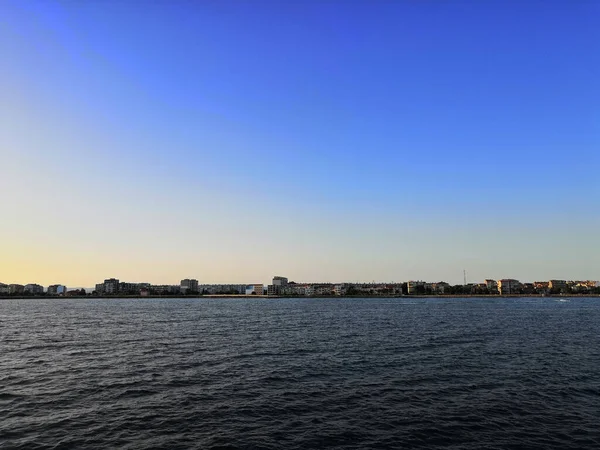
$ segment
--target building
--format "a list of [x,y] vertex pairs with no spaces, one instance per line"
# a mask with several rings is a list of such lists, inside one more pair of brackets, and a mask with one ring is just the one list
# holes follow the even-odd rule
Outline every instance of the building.
[[148,283],[137,283],[123,282],[119,282],[118,293],[124,295],[139,295],[142,288],[148,289],[151,285]]
[[272,280],[272,284],[275,286],[284,286],[288,284],[288,278],[280,276],[274,276]]
[[248,285],[245,290],[245,295],[264,295],[264,286],[261,284],[251,284],[253,285]]
[[67,286],[56,284],[58,285],[50,285],[47,290],[47,295],[57,296],[61,296],[66,294],[67,290]]
[[8,295],[10,290],[9,287],[9,285],[2,283],[0,283],[0,295]]
[[425,282],[421,281],[412,281],[412,280],[407,282],[407,290],[408,294],[424,294],[425,292]]
[[441,281],[440,282],[432,283],[431,286],[431,293],[442,295],[449,291],[450,286],[449,283]]
[[334,295],[338,296],[342,296],[346,295],[347,289],[347,288],[346,284],[336,284],[335,286],[334,284],[333,291]]
[[568,290],[568,288],[566,280],[549,280],[548,284],[548,288],[549,288],[551,292],[560,292]]
[[243,284],[203,284],[198,286],[199,293],[205,295],[244,295],[246,291],[247,285]]
[[521,289],[521,285],[519,281],[514,279],[503,279],[497,281],[498,289],[500,295],[504,295],[519,294]]
[[573,286],[571,286],[571,288],[574,292],[583,293],[588,292],[595,288],[596,288],[598,283],[595,281],[586,280],[588,281],[577,281],[573,282]]
[[9,287],[9,294],[14,295],[19,295],[24,293],[24,286],[19,284],[10,284]]
[[332,284],[324,284],[322,285],[316,285],[314,289],[314,295],[317,296],[330,296],[334,294],[334,288]]
[[23,289],[23,293],[31,295],[41,295],[44,293],[44,289],[41,285],[37,284],[26,284]]
[[282,286],[269,285],[267,289],[268,295],[274,295],[297,296],[302,296],[306,295],[306,285],[305,285],[292,282]]
[[288,278],[280,276],[274,276],[272,280],[272,284],[267,286],[267,295],[284,295],[284,291],[286,290],[286,286],[288,286]]
[[152,295],[172,295],[177,294],[181,291],[179,285],[149,285],[147,288]]
[[491,279],[487,279],[483,282],[485,282],[486,288],[488,292],[493,293],[497,293],[498,291],[498,284],[496,280]]
[[280,288],[281,287],[277,286],[271,284],[267,286],[267,295],[272,296],[281,295]]
[[104,295],[115,295],[119,293],[119,280],[114,278],[109,279],[105,279],[103,283],[96,285],[96,291]]
[[300,296],[304,296],[306,295],[307,285],[305,284],[288,283],[286,286],[281,287],[281,294],[284,295]]
[[536,294],[537,292],[533,283],[522,283],[522,287],[521,289],[523,294]]
[[190,294],[190,293],[194,294],[199,292],[198,287],[199,287],[198,282],[198,280],[194,279],[185,279],[180,281],[180,290],[182,294]]
[[104,284],[104,294],[111,295],[117,294],[119,291],[119,280],[117,279],[112,278],[110,279],[106,279],[103,284]]

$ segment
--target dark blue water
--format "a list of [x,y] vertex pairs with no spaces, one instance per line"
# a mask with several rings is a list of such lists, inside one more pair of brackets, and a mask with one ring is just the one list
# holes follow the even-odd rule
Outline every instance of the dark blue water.
[[450,448],[455,449],[600,448],[600,299],[578,299],[562,302],[551,299],[359,299],[31,300],[0,301],[0,449],[72,448],[175,448]]

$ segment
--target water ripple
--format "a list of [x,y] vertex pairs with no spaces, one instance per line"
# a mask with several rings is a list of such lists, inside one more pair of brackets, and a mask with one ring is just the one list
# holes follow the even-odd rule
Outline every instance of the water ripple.
[[567,302],[533,299],[309,299],[277,300],[259,299],[79,300],[1,301],[0,306],[0,449],[124,448],[223,449],[388,448],[465,449],[550,448],[563,449],[600,448],[600,300],[577,298]]

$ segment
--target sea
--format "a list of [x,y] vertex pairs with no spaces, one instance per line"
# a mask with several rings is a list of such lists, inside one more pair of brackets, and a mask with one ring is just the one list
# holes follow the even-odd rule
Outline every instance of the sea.
[[9,449],[531,449],[600,449],[600,298],[405,298],[197,299],[29,299],[0,301],[0,449]]

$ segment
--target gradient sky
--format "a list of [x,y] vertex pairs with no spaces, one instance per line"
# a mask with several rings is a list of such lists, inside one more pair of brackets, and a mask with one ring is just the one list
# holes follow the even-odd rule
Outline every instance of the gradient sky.
[[267,283],[274,274],[298,281],[401,281],[413,279],[459,283],[466,268],[469,281],[508,277],[529,281],[555,278],[600,280],[600,3],[596,1],[183,1],[50,1],[2,0],[0,10],[0,282],[91,286],[113,275],[121,280],[172,284],[191,276],[203,283]]

